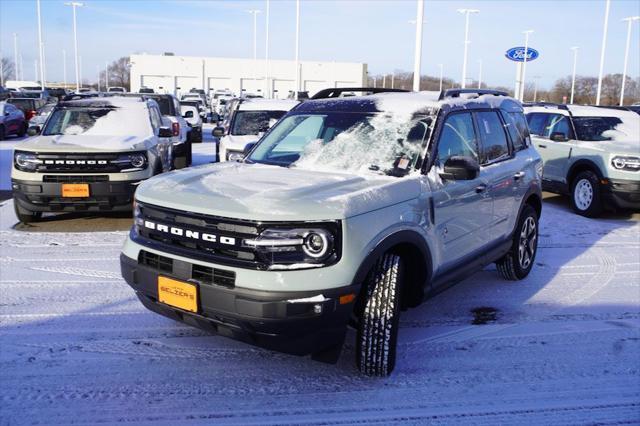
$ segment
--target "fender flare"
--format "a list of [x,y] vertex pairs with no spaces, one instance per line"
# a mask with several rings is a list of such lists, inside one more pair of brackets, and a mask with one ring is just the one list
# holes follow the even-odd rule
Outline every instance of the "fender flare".
[[604,176],[598,165],[592,161],[588,159],[579,159],[573,163],[570,167],[566,177],[567,183],[567,187],[570,192],[571,188],[571,183],[570,178],[574,173],[577,168],[585,166],[591,169],[595,172],[599,179],[603,179]]

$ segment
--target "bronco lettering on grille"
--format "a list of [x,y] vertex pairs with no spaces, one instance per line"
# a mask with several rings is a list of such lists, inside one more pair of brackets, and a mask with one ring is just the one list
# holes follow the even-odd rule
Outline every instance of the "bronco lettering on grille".
[[236,245],[236,240],[235,238],[223,236],[219,237],[217,235],[184,229],[179,227],[170,226],[162,224],[158,224],[148,220],[144,220],[144,227],[159,232],[166,233],[178,236],[183,236],[188,238],[210,242],[218,242],[225,245]]

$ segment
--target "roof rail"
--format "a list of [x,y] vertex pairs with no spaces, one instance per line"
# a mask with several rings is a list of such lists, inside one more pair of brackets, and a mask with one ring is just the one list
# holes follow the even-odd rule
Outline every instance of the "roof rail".
[[508,96],[507,92],[489,89],[449,89],[442,91],[438,100],[442,100],[446,98],[453,98],[460,97],[461,94],[470,94],[485,95],[504,96]]
[[556,103],[550,102],[545,102],[539,101],[541,102],[529,102],[523,103],[523,106],[527,107],[538,106],[545,106],[556,107],[557,109],[564,110],[569,110],[567,105],[565,104]]
[[330,88],[321,90],[309,99],[318,99],[337,98],[342,94],[346,92],[366,92],[366,94],[373,94],[387,92],[408,92],[408,90],[401,89],[381,88],[359,87],[350,87],[346,88]]

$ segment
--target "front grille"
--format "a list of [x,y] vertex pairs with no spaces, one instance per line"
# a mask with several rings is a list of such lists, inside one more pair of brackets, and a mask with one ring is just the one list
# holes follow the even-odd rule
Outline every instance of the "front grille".
[[85,183],[108,182],[109,180],[109,175],[79,175],[75,176],[61,175],[44,175],[43,178],[43,182],[56,183]]
[[34,171],[40,173],[54,172],[67,173],[118,173],[128,169],[133,169],[133,167],[127,159],[118,158],[128,154],[144,154],[143,153],[70,153],[36,153],[38,164]]
[[[222,286],[228,288],[234,288],[236,275],[235,272],[193,264],[187,264],[191,267],[187,279],[192,279],[200,283]],[[138,263],[149,267],[161,273],[170,274],[174,274],[174,260],[168,257],[141,250],[138,259]]]
[[141,224],[136,225],[137,233],[136,240],[141,244],[164,251],[187,257],[219,263],[264,270],[267,266],[260,263],[254,248],[245,246],[241,243],[245,239],[255,239],[259,234],[259,226],[257,222],[237,220],[181,211],[139,203]]

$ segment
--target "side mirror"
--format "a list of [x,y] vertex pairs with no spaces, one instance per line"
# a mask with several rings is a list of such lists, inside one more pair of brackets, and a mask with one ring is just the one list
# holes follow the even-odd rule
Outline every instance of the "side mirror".
[[256,144],[258,142],[253,142],[246,144],[243,152],[244,156],[247,156],[251,151]]
[[550,135],[550,139],[553,141],[559,142],[563,142],[568,141],[568,139],[566,135],[562,132],[554,132]]
[[193,111],[186,111],[186,112],[183,116],[183,118],[193,118],[194,116]]
[[33,126],[35,127],[29,127],[27,131],[27,134],[30,136],[35,136],[39,134],[40,134],[40,128],[37,126]]
[[221,138],[222,137],[225,135],[225,131],[224,127],[218,126],[213,129],[212,134],[213,137]]
[[474,158],[466,156],[451,156],[445,163],[443,172],[440,173],[440,177],[445,180],[473,180],[478,176],[480,169],[479,163]]
[[169,138],[173,137],[173,132],[171,128],[167,127],[160,127],[158,133],[158,137],[163,138]]

